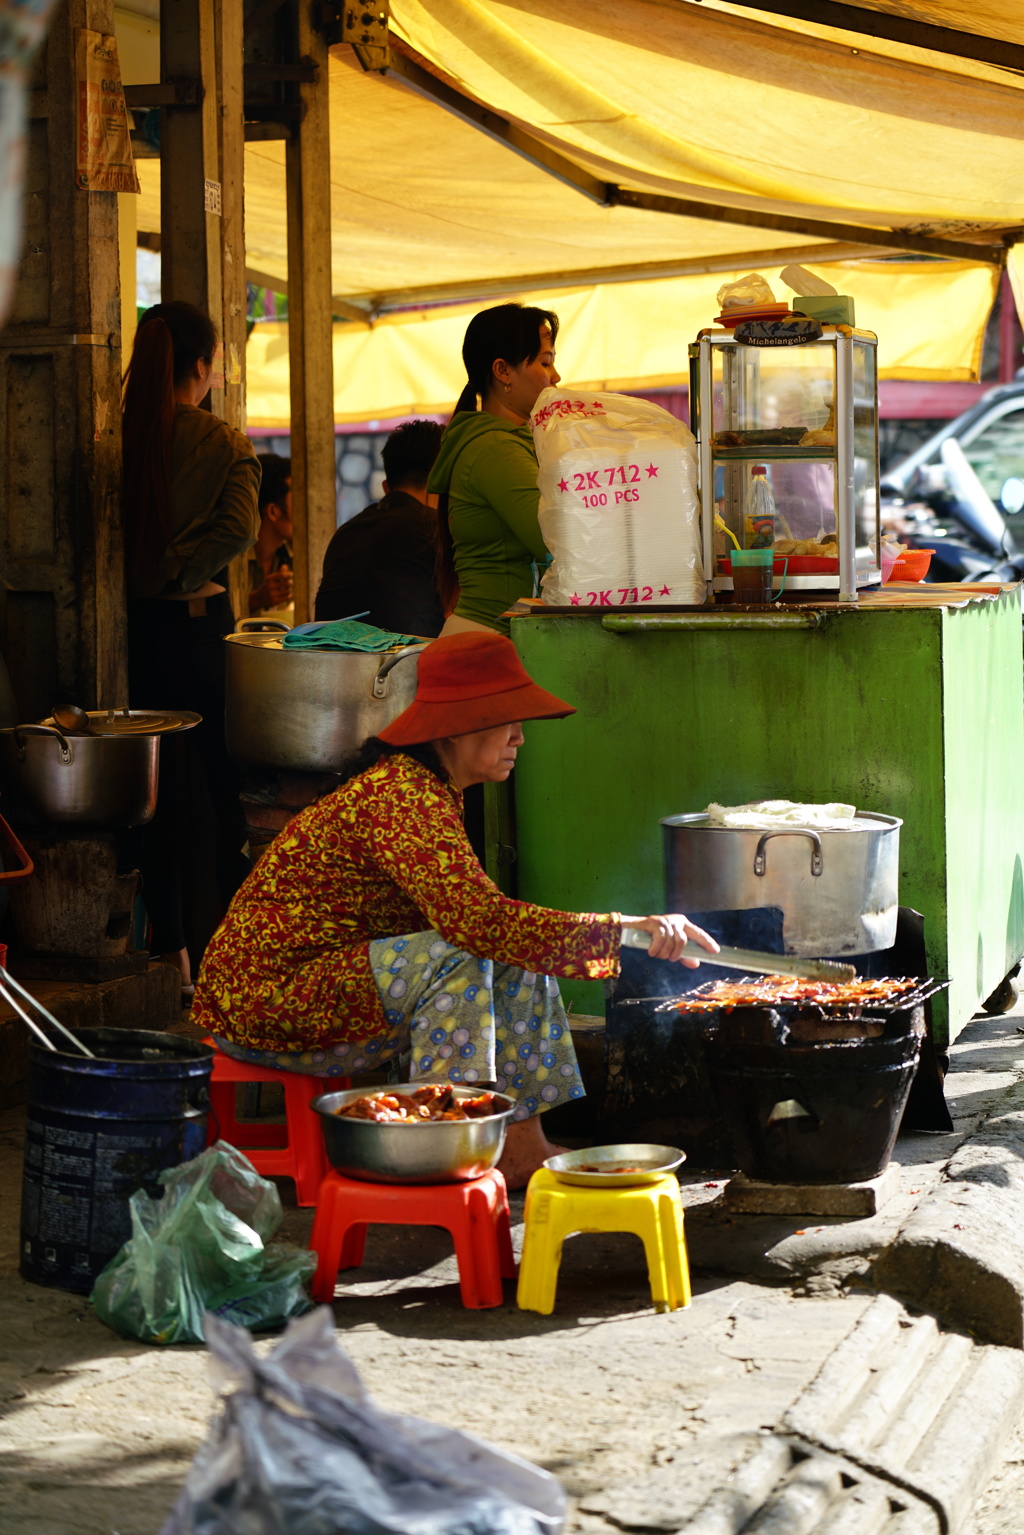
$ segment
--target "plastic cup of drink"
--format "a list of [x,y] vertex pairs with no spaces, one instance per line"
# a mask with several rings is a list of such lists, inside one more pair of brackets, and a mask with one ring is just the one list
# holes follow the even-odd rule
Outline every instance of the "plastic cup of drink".
[[749,605],[763,605],[772,602],[772,584],[774,560],[774,552],[770,547],[761,549],[733,550],[731,554],[731,564],[734,602]]

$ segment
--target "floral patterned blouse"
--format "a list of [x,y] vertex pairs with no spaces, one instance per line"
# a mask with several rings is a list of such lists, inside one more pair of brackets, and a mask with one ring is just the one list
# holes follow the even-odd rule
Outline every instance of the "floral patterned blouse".
[[191,1016],[208,1030],[239,1044],[257,1049],[300,1050],[343,1038],[372,1038],[388,1031],[369,959],[370,940],[434,928],[451,945],[496,961],[547,974],[598,979],[618,974],[621,928],[618,914],[570,914],[506,898],[487,876],[471,848],[462,821],[460,792],[409,755],[389,755],[295,817],[272,843],[235,896],[203,959]]

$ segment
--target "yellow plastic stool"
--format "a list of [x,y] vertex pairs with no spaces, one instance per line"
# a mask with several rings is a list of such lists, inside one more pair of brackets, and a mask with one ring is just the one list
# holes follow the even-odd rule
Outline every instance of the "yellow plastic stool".
[[553,1310],[564,1238],[576,1232],[630,1232],[640,1237],[645,1247],[653,1305],[658,1312],[689,1306],[691,1294],[679,1183],[670,1174],[649,1185],[609,1189],[589,1188],[564,1184],[544,1167],[535,1172],[528,1185],[525,1208],[525,1236],[518,1281],[517,1306],[549,1315]]

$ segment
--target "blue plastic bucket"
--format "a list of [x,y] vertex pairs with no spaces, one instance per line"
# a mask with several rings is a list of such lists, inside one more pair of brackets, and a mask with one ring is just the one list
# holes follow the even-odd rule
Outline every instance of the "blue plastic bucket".
[[129,1197],[140,1188],[159,1194],[158,1172],[196,1157],[205,1147],[213,1050],[200,1042],[162,1033],[115,1029],[81,1029],[77,1034],[97,1058],[92,1060],[70,1049],[53,1052],[38,1044],[31,1047],[21,1219],[21,1275],[29,1281],[88,1294],[98,1273],[131,1235]]

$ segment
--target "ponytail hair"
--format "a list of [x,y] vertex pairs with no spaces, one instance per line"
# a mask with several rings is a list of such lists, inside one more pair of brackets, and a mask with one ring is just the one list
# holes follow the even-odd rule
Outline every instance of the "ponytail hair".
[[171,451],[175,414],[175,388],[186,379],[200,359],[212,364],[218,336],[210,317],[186,302],[171,302],[152,306],[141,319],[124,381],[122,501],[126,538],[126,556],[129,575],[139,582],[156,570],[173,535],[170,483]]
[[[454,414],[478,409],[477,400],[485,401],[494,384],[493,364],[502,359],[513,367],[534,361],[541,351],[541,329],[550,329],[552,346],[557,337],[560,322],[554,312],[511,302],[479,312],[471,319],[465,335],[462,352],[468,380],[456,404]],[[448,513],[448,493],[443,493],[438,497],[435,571],[436,583],[445,615],[453,611],[459,592]]]

